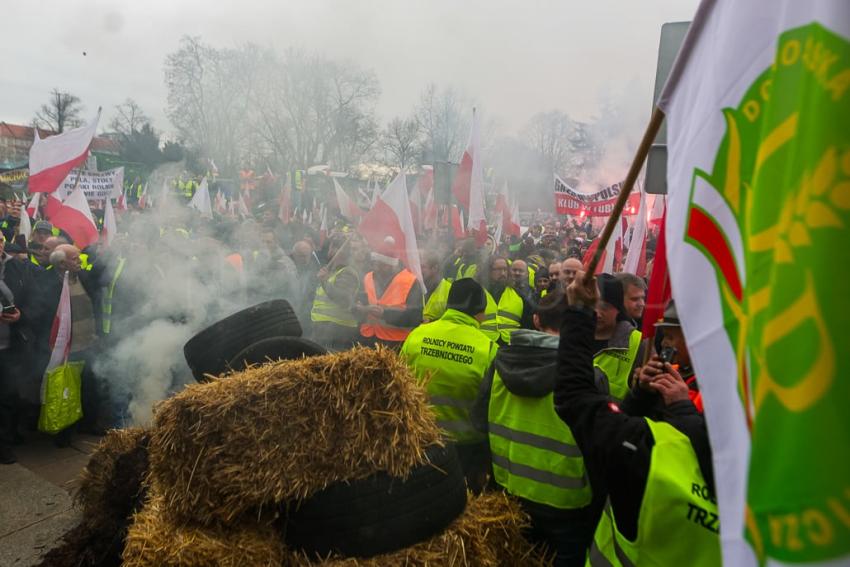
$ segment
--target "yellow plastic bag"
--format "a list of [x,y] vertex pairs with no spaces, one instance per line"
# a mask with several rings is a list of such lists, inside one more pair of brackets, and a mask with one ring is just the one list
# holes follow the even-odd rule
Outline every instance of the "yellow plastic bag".
[[54,434],[65,429],[79,420],[83,415],[81,403],[81,377],[85,362],[80,361],[76,362],[67,362],[47,372],[44,378],[42,402],[38,425],[39,431]]

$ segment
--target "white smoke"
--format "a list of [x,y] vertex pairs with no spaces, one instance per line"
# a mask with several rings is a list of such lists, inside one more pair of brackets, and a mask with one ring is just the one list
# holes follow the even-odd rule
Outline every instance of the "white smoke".
[[261,262],[272,257],[261,242],[259,225],[254,221],[224,223],[202,219],[182,201],[163,195],[162,188],[172,175],[159,170],[151,178],[148,192],[154,196],[153,209],[142,212],[129,212],[119,222],[119,237],[110,249],[103,252],[102,261],[106,262],[109,280],[121,254],[126,260],[113,303],[112,330],[94,364],[95,374],[106,383],[113,403],[122,410],[126,409],[125,422],[142,425],[151,421],[153,405],[193,380],[183,355],[183,345],[196,333],[222,318],[250,305],[274,298],[290,299],[288,285],[293,277],[291,261],[284,259],[273,263],[274,277],[261,279],[262,287],[246,291],[245,280],[225,259],[228,254],[236,252]]

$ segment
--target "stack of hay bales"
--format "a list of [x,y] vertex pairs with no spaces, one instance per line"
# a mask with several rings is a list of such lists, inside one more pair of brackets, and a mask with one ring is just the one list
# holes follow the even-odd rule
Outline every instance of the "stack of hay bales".
[[286,505],[305,500],[335,483],[357,481],[382,472],[403,479],[415,469],[427,464],[427,448],[441,444],[440,434],[427,403],[427,395],[398,356],[389,350],[357,348],[346,352],[254,367],[205,384],[192,385],[158,406],[150,434],[148,483],[150,488],[143,508],[135,513],[122,555],[126,567],[159,566],[188,567],[214,566],[365,565],[545,565],[545,557],[525,542],[520,533],[526,519],[517,506],[499,493],[470,499],[466,511],[441,533],[406,549],[366,559],[337,557],[315,558],[285,547]]
[[150,438],[149,432],[140,427],[109,431],[96,448],[81,475],[75,499],[82,512],[82,522],[63,537],[61,544],[47,553],[41,565],[55,567],[83,567],[92,566],[107,567],[121,565],[121,556],[127,531],[132,515],[141,508],[145,493],[144,478],[148,468],[148,446]]

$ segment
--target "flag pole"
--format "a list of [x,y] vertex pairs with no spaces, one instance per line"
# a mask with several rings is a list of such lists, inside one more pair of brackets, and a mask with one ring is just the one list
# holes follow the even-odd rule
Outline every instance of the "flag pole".
[[625,180],[621,191],[600,237],[595,253],[586,269],[584,282],[589,283],[603,254],[619,220],[645,160],[660,128],[665,116],[663,111],[655,107]]

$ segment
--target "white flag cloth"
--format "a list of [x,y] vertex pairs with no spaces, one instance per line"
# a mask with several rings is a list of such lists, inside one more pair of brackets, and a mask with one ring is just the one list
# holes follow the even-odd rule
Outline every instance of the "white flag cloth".
[[362,215],[362,211],[357,205],[355,201],[348,196],[339,183],[336,178],[333,178],[333,183],[338,206],[340,213],[353,223],[357,223]]
[[484,205],[483,159],[481,154],[480,131],[478,114],[473,108],[473,114],[469,140],[453,183],[452,192],[467,211],[466,229],[480,231],[477,240],[481,243],[480,234],[486,234],[486,219]]
[[51,349],[50,357],[45,372],[49,372],[67,361],[71,346],[72,336],[72,317],[69,282],[69,276],[67,272],[64,275],[62,288],[59,301],[51,330],[49,345]]
[[658,103],[666,115],[668,132],[666,247],[672,292],[702,395],[712,449],[724,566],[749,567],[760,565],[850,565],[850,418],[846,407],[850,394],[850,347],[848,339],[846,290],[834,285],[850,279],[850,182],[850,3],[845,0],[716,0],[702,1]]
[[209,192],[207,179],[205,176],[200,183],[191,200],[189,201],[188,206],[198,211],[202,217],[208,218],[212,218],[212,204]]
[[392,237],[396,255],[411,272],[416,275],[419,281],[423,281],[414,225],[410,207],[405,175],[401,173],[392,181],[376,202],[374,207],[363,217],[358,229],[375,252],[386,245],[388,236]]
[[38,193],[34,193],[29,203],[26,207],[26,212],[31,218],[35,219],[39,219],[39,206],[40,194]]
[[101,231],[101,241],[107,246],[111,245],[117,233],[117,225],[114,210],[110,199],[105,200],[104,212],[103,227]]
[[638,273],[639,264],[642,252],[645,254],[645,242],[647,230],[647,204],[646,193],[642,191],[640,195],[640,204],[638,214],[635,220],[631,235],[628,251],[623,268],[624,272],[635,274],[641,276],[645,275]]
[[18,230],[18,234],[23,235],[25,241],[28,245],[32,231],[32,227],[29,215],[26,209],[22,208],[20,218]]
[[82,187],[77,187],[51,215],[49,219],[53,225],[67,232],[71,237],[75,246],[82,249],[96,242],[99,236],[98,230]]
[[94,136],[101,113],[99,108],[96,117],[86,125],[43,139],[39,138],[38,129],[34,128],[34,140],[29,152],[29,167],[30,173],[28,182],[29,192],[52,192],[56,190],[72,169],[83,164],[88,156],[89,147]]

